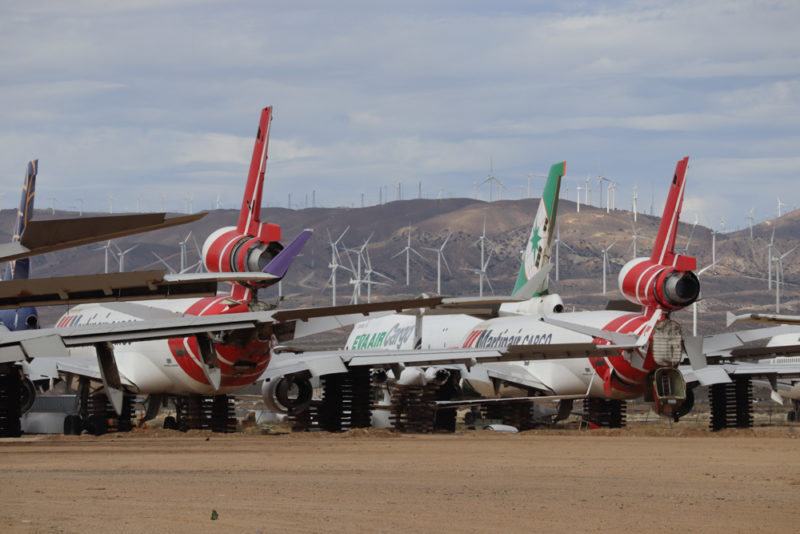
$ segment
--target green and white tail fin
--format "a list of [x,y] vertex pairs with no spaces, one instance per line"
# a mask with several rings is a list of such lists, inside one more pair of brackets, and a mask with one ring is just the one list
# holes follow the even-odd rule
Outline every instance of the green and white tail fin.
[[552,266],[550,262],[551,246],[555,231],[556,217],[561,180],[565,173],[566,161],[551,166],[523,257],[522,263],[512,296],[519,298],[526,299],[547,294],[547,288],[548,274]]

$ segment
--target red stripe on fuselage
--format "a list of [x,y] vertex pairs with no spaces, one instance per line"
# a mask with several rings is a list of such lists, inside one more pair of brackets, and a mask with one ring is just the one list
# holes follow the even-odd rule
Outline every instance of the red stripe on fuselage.
[[[254,382],[267,367],[271,355],[269,342],[255,340],[242,347],[231,345],[215,345],[222,375],[221,388],[244,386]],[[170,350],[176,361],[185,373],[197,382],[208,385],[209,383],[200,364],[200,355],[196,337],[168,339]],[[249,312],[246,304],[234,301],[227,296],[203,298],[192,304],[184,314],[188,315],[205,316]],[[240,369],[234,369],[238,362]]]

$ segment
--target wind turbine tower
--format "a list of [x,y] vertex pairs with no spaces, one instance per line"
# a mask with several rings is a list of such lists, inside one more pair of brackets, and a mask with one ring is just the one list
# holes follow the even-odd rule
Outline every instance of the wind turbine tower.
[[331,261],[328,266],[331,270],[331,274],[330,278],[332,290],[332,305],[336,307],[336,273],[338,268],[342,267],[339,261],[339,253],[338,246],[345,234],[349,229],[348,225],[337,240],[333,241],[329,233],[329,244],[331,248]]
[[404,253],[406,254],[406,286],[410,286],[410,255],[412,252],[424,260],[425,258],[421,254],[411,247],[411,225],[408,228],[408,241],[407,246],[397,253],[392,258],[396,257]]
[[449,232],[442,244],[439,248],[433,248],[425,247],[425,249],[433,251],[437,253],[437,294],[441,295],[441,265],[443,261],[449,273],[451,273],[449,266],[445,257],[443,251],[448,241],[452,234]]
[[616,240],[607,247],[601,249],[603,256],[603,294],[605,297],[607,288],[607,283],[606,276],[609,265],[608,258],[608,253],[612,247],[616,244]]

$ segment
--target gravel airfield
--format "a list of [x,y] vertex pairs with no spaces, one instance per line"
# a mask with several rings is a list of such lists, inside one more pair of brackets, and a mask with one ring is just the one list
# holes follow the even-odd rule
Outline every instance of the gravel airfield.
[[3,462],[0,495],[7,511],[0,523],[2,532],[393,532],[634,532],[796,532],[800,521],[800,425],[717,432],[680,427],[662,428],[635,424],[620,430],[536,430],[513,435],[471,430],[453,434],[403,435],[384,430],[355,430],[339,434],[309,433],[263,435],[255,431],[224,435],[200,431],[143,430],[102,436],[35,436],[0,440]]

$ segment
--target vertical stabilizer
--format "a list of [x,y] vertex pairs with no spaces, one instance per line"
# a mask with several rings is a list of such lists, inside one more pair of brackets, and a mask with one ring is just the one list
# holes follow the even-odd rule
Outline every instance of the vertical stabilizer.
[[656,237],[653,252],[651,258],[652,263],[663,265],[675,265],[679,257],[675,255],[674,248],[685,189],[685,178],[689,158],[685,157],[677,163],[672,182],[668,194],[658,233]]
[[[12,242],[18,242],[28,222],[32,217],[33,213],[35,190],[35,183],[38,170],[38,160],[33,160],[28,163],[19,206],[12,235]],[[0,310],[0,325],[4,326],[9,330],[21,330],[38,328],[38,314],[35,307],[22,307],[17,309]],[[29,278],[30,261],[27,257],[7,262],[3,280],[20,280]]]
[[268,154],[269,135],[272,116],[272,105],[262,110],[246,186],[237,227],[238,233],[257,237],[264,242],[280,241],[280,226],[260,222],[260,211]]
[[560,187],[562,179],[565,173],[566,161],[551,166],[549,173],[534,221],[529,239],[526,245],[522,263],[512,295],[521,298],[528,298],[542,295],[547,293],[547,274],[549,270],[550,250],[554,235]]
[[[21,236],[28,222],[32,216],[33,212],[35,189],[35,183],[38,170],[38,160],[34,160],[27,163],[26,173],[21,196],[19,208],[17,212],[12,238],[12,242],[19,242]],[[29,270],[30,260],[25,258],[8,262],[3,280],[22,279],[27,279],[29,275]]]

